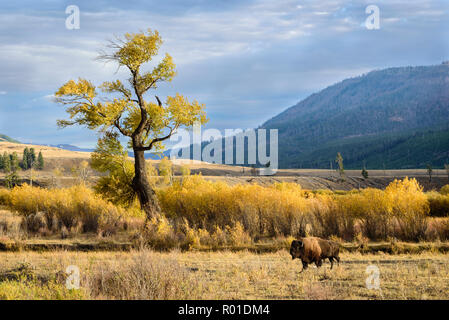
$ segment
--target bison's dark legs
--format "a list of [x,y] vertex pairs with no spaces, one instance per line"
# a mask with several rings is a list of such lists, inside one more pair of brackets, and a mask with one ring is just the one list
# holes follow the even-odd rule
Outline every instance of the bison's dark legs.
[[321,260],[316,261],[315,263],[317,267],[321,267],[322,265],[323,260],[319,259]]
[[301,273],[308,268],[308,263],[303,261],[302,262],[303,268],[302,269],[300,273]]
[[331,269],[333,268],[333,264],[334,258],[337,262],[339,267],[340,259],[338,256],[332,256],[334,257],[330,257],[329,259],[331,263]]

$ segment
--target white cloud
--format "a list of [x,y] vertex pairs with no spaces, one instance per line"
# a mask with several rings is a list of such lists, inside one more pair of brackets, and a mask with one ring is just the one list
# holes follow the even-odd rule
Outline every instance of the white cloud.
[[[173,83],[161,86],[162,95],[180,92],[205,103],[211,119],[210,126],[225,127],[248,127],[255,126],[311,93],[335,82],[377,68],[401,65],[434,63],[435,59],[447,60],[449,52],[447,43],[448,13],[441,0],[427,0],[411,2],[406,0],[389,0],[380,4],[381,16],[381,29],[378,33],[364,29],[366,1],[322,0],[268,0],[201,2],[201,6],[193,0],[175,0],[149,4],[143,1],[135,5],[112,0],[105,6],[104,2],[78,0],[81,11],[81,30],[65,30],[65,13],[47,2],[25,10],[19,9],[0,12],[0,65],[2,69],[0,88],[5,91],[4,101],[17,92],[37,92],[34,96],[29,96],[26,105],[30,123],[41,115],[45,105],[48,117],[55,118],[51,94],[68,79],[83,77],[97,83],[115,77],[126,80],[128,76],[125,69],[118,70],[114,64],[106,64],[94,60],[103,44],[114,35],[143,30],[149,27],[159,30],[165,42],[160,53],[169,52],[173,57],[180,73]],[[19,103],[11,98],[9,118],[17,110],[17,121],[24,121],[18,107]],[[82,141],[84,136],[89,142],[96,139],[72,129],[63,133],[77,136],[75,141]],[[55,137],[52,127],[39,128],[29,125],[43,134]],[[53,118],[48,123],[42,118],[42,124],[55,123]]]
[[[1,55],[0,60],[3,76],[0,80],[0,85],[9,90],[47,90],[69,78],[82,76],[95,80],[100,80],[115,70],[114,66],[93,61],[99,49],[112,34],[122,34],[127,31],[138,31],[150,26],[160,31],[165,40],[162,52],[170,52],[179,66],[183,66],[213,59],[224,59],[231,56],[250,54],[269,50],[280,45],[298,42],[307,37],[319,37],[333,33],[338,34],[359,30],[366,17],[363,4],[349,6],[342,0],[330,0],[317,2],[312,0],[305,0],[300,4],[295,0],[285,0],[275,1],[258,0],[247,3],[243,2],[234,7],[230,6],[222,10],[186,10],[172,14],[167,11],[127,10],[120,8],[109,7],[105,10],[81,10],[81,30],[65,30],[64,15],[49,11],[30,10],[31,14],[17,13],[0,13],[0,44]],[[398,21],[398,14],[406,12],[409,20],[419,16],[440,16],[445,13],[430,0],[425,1],[420,4],[409,4],[404,0],[391,1],[391,8],[384,4],[381,9],[382,21],[388,25]],[[391,16],[390,10],[396,10],[396,16]]]

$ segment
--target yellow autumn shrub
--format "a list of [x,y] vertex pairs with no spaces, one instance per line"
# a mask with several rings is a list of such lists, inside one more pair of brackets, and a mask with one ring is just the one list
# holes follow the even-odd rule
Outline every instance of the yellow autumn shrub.
[[405,240],[419,240],[424,238],[425,233],[427,226],[427,219],[429,212],[429,204],[426,196],[423,192],[423,187],[419,185],[416,179],[410,179],[406,178],[402,180],[394,180],[385,190],[385,194],[388,202],[391,207],[391,212],[398,223],[400,237]]
[[426,193],[429,204],[430,211],[430,215],[433,217],[444,217],[449,216],[449,194],[444,194],[437,192],[434,191]]
[[449,195],[449,184],[448,184],[444,186],[440,189],[440,193],[443,195]]
[[126,212],[122,209],[104,200],[90,189],[82,185],[61,189],[45,189],[37,187],[32,187],[26,184],[20,187],[16,187],[10,192],[9,209],[16,211],[25,218],[38,213],[43,213],[46,218],[46,222],[49,229],[57,229],[63,226],[69,229],[80,224],[84,232],[96,232],[102,229],[106,226],[111,227],[118,224],[121,218],[126,216]]
[[10,200],[10,190],[4,188],[0,188],[0,205],[5,205],[5,206],[9,204]]
[[[234,246],[243,245],[265,238],[284,238],[304,236],[336,237],[345,240],[352,240],[358,235],[375,241],[393,237],[404,240],[420,240],[427,235],[429,210],[445,212],[447,196],[435,192],[426,194],[415,179],[395,180],[384,190],[370,188],[336,193],[325,191],[314,192],[302,189],[300,185],[293,183],[276,183],[272,185],[244,184],[230,185],[224,182],[207,181],[200,175],[187,176],[155,189],[164,215],[148,220],[145,235],[146,242],[156,249],[167,249],[177,247],[184,249],[202,246]],[[127,211],[105,200],[84,185],[61,189],[44,189],[25,185],[9,191],[0,189],[0,203],[16,211],[38,229],[45,225],[50,230],[56,230],[62,226],[68,229],[76,227],[85,232],[94,231],[103,234],[113,233],[120,220],[131,215],[143,217],[136,202]]]
[[215,182],[207,181],[198,175],[186,177],[182,184],[176,181],[170,186],[158,190],[158,197],[162,208],[166,215],[172,219],[185,218],[193,227],[206,229],[213,234],[216,225],[223,229],[227,226],[234,226],[238,221],[252,237],[259,235],[285,235],[299,232],[305,225],[303,218],[307,214],[310,200],[305,198],[303,191],[298,184],[281,183],[266,187],[255,184],[247,185],[237,185],[231,186],[223,182]]
[[163,210],[171,220],[186,219],[193,228],[207,231],[213,241],[221,243],[229,242],[229,229],[239,224],[252,240],[264,237],[304,236],[309,235],[328,237],[334,236],[344,239],[353,239],[356,235],[356,225],[360,225],[363,235],[371,239],[386,239],[391,236],[406,239],[417,239],[424,236],[429,210],[428,200],[421,187],[415,179],[394,180],[385,190],[369,188],[362,190],[354,190],[334,193],[321,191],[315,192],[304,190],[296,183],[276,183],[270,186],[263,186],[255,184],[239,185],[229,185],[223,182],[208,181],[199,175],[186,177],[182,183],[174,182],[171,186],[160,188],[157,192]]

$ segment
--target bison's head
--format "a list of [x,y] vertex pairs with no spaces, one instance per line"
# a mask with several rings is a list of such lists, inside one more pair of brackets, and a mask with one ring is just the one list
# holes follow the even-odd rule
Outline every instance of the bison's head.
[[302,256],[302,250],[304,246],[304,243],[300,240],[293,240],[291,244],[290,253],[292,257],[292,259],[299,258]]

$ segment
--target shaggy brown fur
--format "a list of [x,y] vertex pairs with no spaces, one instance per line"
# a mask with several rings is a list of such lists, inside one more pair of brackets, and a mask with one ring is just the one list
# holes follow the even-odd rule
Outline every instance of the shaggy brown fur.
[[309,263],[315,263],[317,267],[321,267],[323,259],[324,260],[328,258],[331,264],[331,269],[333,268],[333,264],[334,258],[338,263],[340,262],[339,253],[339,244],[335,242],[328,240],[323,239],[316,237],[305,237],[297,240],[293,240],[291,245],[290,252],[292,259],[296,258],[301,259],[303,266],[303,270],[307,269]]

